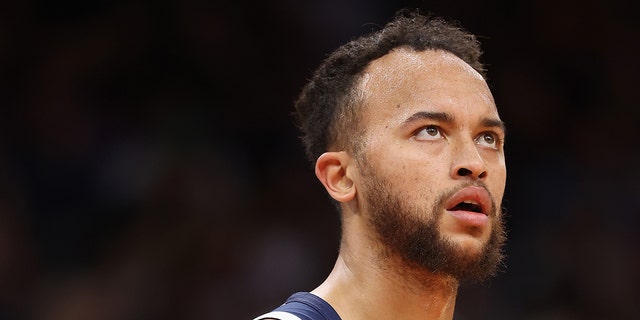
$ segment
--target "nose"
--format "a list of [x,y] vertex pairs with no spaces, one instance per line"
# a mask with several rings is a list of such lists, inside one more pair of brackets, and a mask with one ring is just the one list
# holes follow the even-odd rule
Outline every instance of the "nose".
[[451,168],[451,176],[455,179],[471,179],[475,180],[479,179],[481,180],[486,178],[488,174],[488,169],[486,163],[479,152],[475,143],[474,142],[470,142],[456,149],[453,155],[453,162]]

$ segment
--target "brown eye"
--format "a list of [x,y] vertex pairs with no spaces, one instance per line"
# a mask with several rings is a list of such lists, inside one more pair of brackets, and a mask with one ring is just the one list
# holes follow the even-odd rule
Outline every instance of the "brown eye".
[[418,140],[435,140],[440,139],[442,138],[442,134],[440,130],[437,126],[433,125],[428,126],[424,127],[416,132],[415,137]]
[[496,134],[494,133],[489,132],[485,132],[476,138],[476,143],[480,145],[486,146],[495,149],[499,148],[498,147],[498,138]]
[[433,136],[437,136],[439,133],[438,129],[436,127],[432,126],[425,128],[425,131],[428,135]]

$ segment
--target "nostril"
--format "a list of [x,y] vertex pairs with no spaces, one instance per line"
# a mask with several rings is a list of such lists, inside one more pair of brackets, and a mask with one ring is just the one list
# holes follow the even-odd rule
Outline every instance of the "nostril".
[[[473,171],[469,169],[465,168],[459,168],[457,172],[458,176],[463,177],[470,176],[474,176]],[[486,177],[487,173],[486,171],[482,171],[477,177],[477,178],[482,179]]]

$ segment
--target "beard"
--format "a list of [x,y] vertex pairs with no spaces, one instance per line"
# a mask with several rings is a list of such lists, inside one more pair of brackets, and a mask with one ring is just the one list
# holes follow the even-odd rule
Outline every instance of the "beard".
[[[365,175],[368,179],[365,185],[365,198],[370,222],[379,239],[386,256],[398,256],[409,269],[420,274],[429,273],[434,274],[449,275],[460,281],[472,280],[481,281],[495,275],[504,257],[502,248],[506,240],[501,212],[492,202],[492,212],[488,212],[491,223],[491,235],[479,252],[475,250],[465,250],[449,239],[445,238],[440,234],[438,226],[444,212],[443,203],[460,189],[469,186],[469,184],[445,191],[438,195],[430,212],[425,208],[416,205],[412,206],[410,201],[396,193],[392,193],[391,185],[382,178],[376,175],[372,167],[365,169]],[[470,185],[484,186],[476,183]]]

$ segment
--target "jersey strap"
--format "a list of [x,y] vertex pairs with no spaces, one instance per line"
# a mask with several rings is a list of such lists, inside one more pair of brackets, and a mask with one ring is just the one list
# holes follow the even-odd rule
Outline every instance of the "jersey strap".
[[274,311],[267,313],[258,317],[252,320],[269,319],[290,320],[301,320],[300,318],[290,313],[282,311]]

